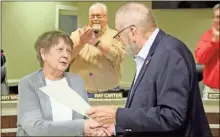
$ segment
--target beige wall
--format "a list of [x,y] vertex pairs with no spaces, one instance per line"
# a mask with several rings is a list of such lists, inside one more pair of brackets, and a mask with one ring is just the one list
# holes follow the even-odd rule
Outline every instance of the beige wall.
[[[36,54],[33,48],[35,40],[39,35],[45,31],[54,29],[55,23],[55,6],[65,4],[63,5],[78,6],[79,24],[81,26],[86,25],[88,21],[88,8],[94,2],[2,2],[2,46],[5,51],[7,58],[8,79],[19,79],[24,76],[34,71],[40,67],[36,59]],[[212,14],[211,9],[197,9],[167,10],[153,10],[160,28],[182,40],[190,49],[193,52],[196,46],[196,44],[201,34],[209,28],[210,26]],[[126,57],[125,61],[122,64],[122,84],[129,86],[133,77],[134,71],[135,69],[133,60],[129,57]],[[104,2],[107,4],[109,12],[109,26],[114,28],[114,16],[116,11],[124,2]],[[150,7],[151,7],[151,2],[143,2]]]
[[55,26],[55,11],[56,5],[71,5],[78,4],[75,2],[2,2],[2,45],[1,45],[5,52],[7,59],[7,71],[8,79],[18,79],[34,71],[39,68],[39,64],[36,58],[36,54],[34,50],[34,44],[38,36],[44,32],[48,30],[53,30]]

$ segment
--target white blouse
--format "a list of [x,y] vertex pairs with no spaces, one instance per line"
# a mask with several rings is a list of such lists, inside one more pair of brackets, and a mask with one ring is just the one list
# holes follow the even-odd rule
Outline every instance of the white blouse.
[[[57,101],[56,100],[56,99],[50,97],[51,104],[53,117],[53,121],[61,121],[72,120],[72,110],[66,106],[62,104]],[[59,83],[68,84],[66,78],[63,78],[59,80],[53,81],[46,78],[45,79],[46,81],[46,85]],[[60,92],[62,92],[61,90]]]

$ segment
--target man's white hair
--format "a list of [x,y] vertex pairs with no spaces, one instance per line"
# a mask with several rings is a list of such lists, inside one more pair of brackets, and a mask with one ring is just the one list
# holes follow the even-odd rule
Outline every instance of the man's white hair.
[[117,10],[115,20],[116,23],[120,25],[118,26],[122,29],[131,25],[135,25],[141,32],[141,33],[145,33],[150,29],[151,29],[153,25],[156,27],[156,23],[155,18],[151,10],[147,7],[145,5],[133,2],[129,3],[128,3],[122,6]]
[[220,9],[220,4],[216,4],[213,8],[213,12],[214,12],[219,9]]
[[106,15],[108,12],[107,6],[103,3],[98,2],[93,4],[92,4],[89,9],[89,14],[91,10],[91,9],[100,7],[103,8],[103,9]]

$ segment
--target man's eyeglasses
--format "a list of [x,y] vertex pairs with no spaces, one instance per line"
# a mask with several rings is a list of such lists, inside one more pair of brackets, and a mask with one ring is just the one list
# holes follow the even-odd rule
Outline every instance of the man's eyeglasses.
[[120,38],[120,34],[125,30],[131,27],[135,27],[135,25],[131,25],[129,26],[124,28],[117,33],[113,38],[116,39]]
[[105,14],[91,14],[93,15],[89,15],[89,16],[90,19],[94,19],[96,17],[98,19],[100,19],[106,16]]

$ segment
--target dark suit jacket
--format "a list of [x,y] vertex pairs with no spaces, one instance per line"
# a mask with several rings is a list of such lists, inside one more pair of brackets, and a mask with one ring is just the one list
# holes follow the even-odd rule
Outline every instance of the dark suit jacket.
[[212,136],[206,117],[203,106],[199,89],[194,59],[190,51],[186,46],[186,45],[176,38],[167,34],[161,30],[160,30],[156,38],[144,63],[136,81],[132,86],[132,95],[130,92],[125,108],[119,108],[116,113],[116,134],[118,135],[122,133],[126,136],[182,136],[201,137]]

